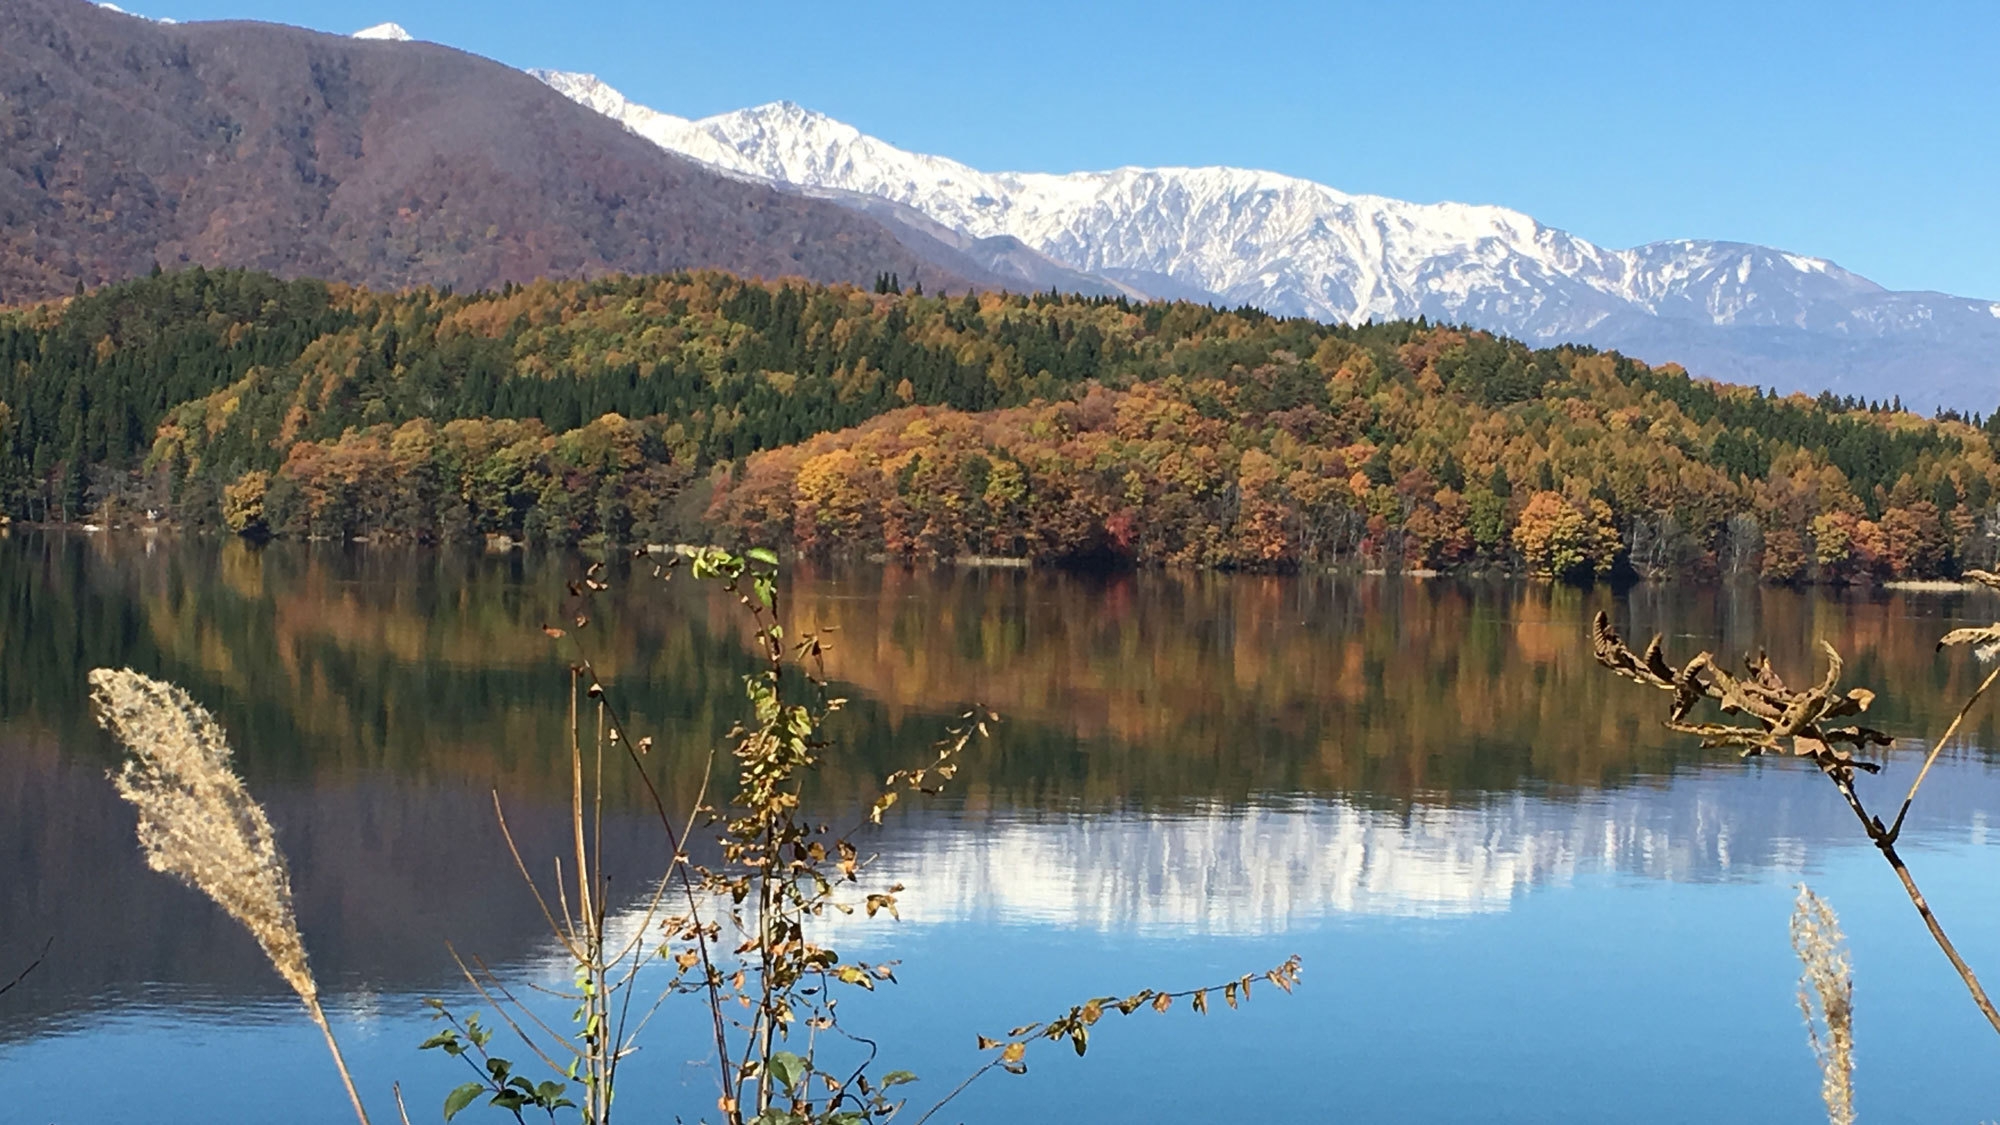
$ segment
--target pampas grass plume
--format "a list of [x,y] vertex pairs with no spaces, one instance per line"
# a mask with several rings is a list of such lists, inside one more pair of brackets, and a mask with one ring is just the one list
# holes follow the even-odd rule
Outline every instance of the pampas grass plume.
[[289,870],[266,815],[235,773],[227,737],[212,715],[179,686],[129,670],[97,669],[89,673],[92,703],[98,721],[125,745],[131,755],[113,778],[118,794],[138,809],[138,840],[150,868],[174,876],[201,891],[248,930],[277,971],[300,998],[323,1033],[359,1119],[366,1125],[368,1120],[319,1001],[318,990],[296,922]]
[[1853,1016],[1851,971],[1838,921],[1830,906],[1802,884],[1790,925],[1792,945],[1804,968],[1797,997],[1807,1024],[1811,1045],[1822,1072],[1822,1095],[1831,1125],[1852,1125],[1855,1119],[1853,1103]]

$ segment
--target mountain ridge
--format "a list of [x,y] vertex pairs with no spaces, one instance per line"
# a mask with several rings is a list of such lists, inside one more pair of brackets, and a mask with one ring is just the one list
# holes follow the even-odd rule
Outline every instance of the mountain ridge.
[[906,151],[788,100],[690,121],[640,105],[592,75],[536,71],[551,86],[660,145],[727,172],[777,183],[851,192],[899,202],[972,237],[1011,236],[1064,266],[1131,285],[1138,276],[1170,280],[1180,295],[1345,323],[1415,317],[1464,323],[1538,342],[1573,341],[1628,350],[1654,361],[1678,361],[1716,377],[1779,387],[1935,400],[1928,404],[1985,408],[1999,395],[2000,303],[1929,292],[1893,292],[1826,259],[1742,242],[1678,238],[1612,250],[1503,206],[1414,202],[1351,193],[1280,173],[1225,167],[1133,167],[1067,174],[984,172],[951,159]]
[[10,0],[0,7],[0,304],[25,304],[145,273],[153,266],[244,267],[379,287],[495,288],[508,281],[705,268],[863,284],[884,270],[937,285],[1005,284],[965,258],[965,274],[943,265],[944,250],[846,207],[762,182],[727,176],[641,139],[508,66],[379,25],[354,38],[247,20],[172,24],[78,0]]

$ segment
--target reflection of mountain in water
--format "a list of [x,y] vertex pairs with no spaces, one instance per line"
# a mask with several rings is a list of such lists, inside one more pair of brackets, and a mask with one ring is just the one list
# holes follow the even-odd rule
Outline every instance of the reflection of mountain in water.
[[[1251,934],[1288,932],[1346,914],[1445,916],[1503,909],[1529,889],[1599,872],[1694,882],[1805,868],[1821,850],[1858,841],[1851,815],[1815,773],[1788,763],[1716,766],[1662,782],[1610,790],[1504,794],[1462,804],[1412,803],[1394,811],[1341,799],[1301,797],[1244,805],[1211,803],[1169,812],[1046,812],[945,806],[911,811],[881,838],[873,880],[904,882],[903,923],[1042,924],[1115,933]],[[0,955],[53,933],[58,945],[47,966],[0,1009],[0,1041],[35,1032],[63,1014],[114,1015],[123,1004],[154,999],[191,1009],[284,995],[245,935],[198,895],[145,870],[131,842],[131,818],[95,765],[58,761],[44,746],[0,744]],[[461,786],[405,786],[372,781],[266,795],[295,870],[301,920],[322,981],[333,993],[431,993],[457,987],[445,940],[501,964],[547,967],[547,935],[492,826],[489,795]],[[1986,813],[2000,796],[2000,770],[1960,760],[1940,767],[1911,825],[1912,842],[1985,841]],[[509,819],[528,856],[552,857],[564,847],[565,820],[559,807],[518,802]],[[652,868],[658,827],[633,816],[606,825],[629,888]],[[871,925],[865,941],[893,933]]]
[[[1517,793],[1462,807],[1416,805],[1395,813],[1338,800],[1301,800],[1234,808],[1215,807],[1172,816],[1004,815],[980,821],[934,815],[884,846],[881,872],[907,885],[905,917],[909,922],[1034,922],[1089,929],[1248,934],[1281,932],[1339,914],[1441,915],[1500,910],[1535,885],[1563,885],[1579,874],[1607,872],[1678,881],[1705,881],[1804,868],[1819,849],[1861,841],[1851,813],[1821,777],[1804,767],[1785,765],[1719,767],[1675,778],[1671,783],[1552,798]],[[1917,841],[1985,840],[1986,814],[2000,796],[2000,771],[1961,762],[1936,777],[1922,820],[1912,822]]]

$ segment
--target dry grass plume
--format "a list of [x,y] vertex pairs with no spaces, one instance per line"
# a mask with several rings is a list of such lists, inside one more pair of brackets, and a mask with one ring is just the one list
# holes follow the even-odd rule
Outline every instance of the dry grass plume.
[[1797,997],[1808,1028],[1811,1045],[1822,1072],[1822,1093],[1831,1125],[1850,1125],[1854,1122],[1853,1091],[1852,979],[1843,936],[1832,908],[1802,884],[1790,925],[1791,943],[1804,968]]
[[149,867],[198,888],[250,932],[276,970],[295,991],[323,1033],[359,1119],[367,1125],[367,1117],[319,1001],[318,990],[296,922],[289,870],[267,816],[234,772],[228,738],[213,716],[178,686],[128,670],[96,669],[89,674],[92,704],[99,722],[125,745],[131,755],[113,779],[119,795],[138,809],[138,839]]

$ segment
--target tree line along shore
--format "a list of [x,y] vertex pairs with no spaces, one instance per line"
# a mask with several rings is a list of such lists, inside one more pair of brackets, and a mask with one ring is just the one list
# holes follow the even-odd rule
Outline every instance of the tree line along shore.
[[245,534],[412,542],[657,543],[718,540],[818,553],[1261,570],[1308,568],[1524,572],[1571,579],[1614,574],[1759,577],[1776,582],[1944,581],[2000,561],[1995,425],[1976,415],[1727,385],[1587,347],[1546,348],[1423,320],[1347,327],[1187,303],[1046,294],[880,292],[705,272],[535,284],[467,294],[425,289],[388,293],[251,272],[191,270],[156,275],[0,315],[0,507],[15,521],[172,525]]

